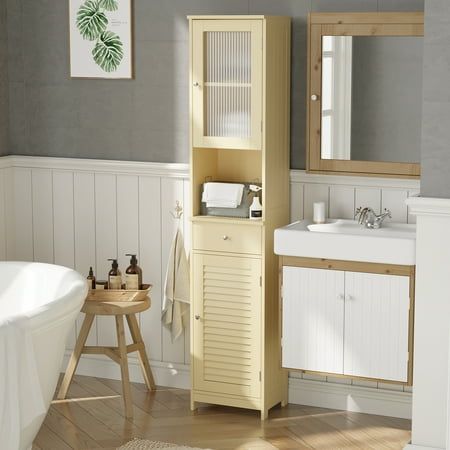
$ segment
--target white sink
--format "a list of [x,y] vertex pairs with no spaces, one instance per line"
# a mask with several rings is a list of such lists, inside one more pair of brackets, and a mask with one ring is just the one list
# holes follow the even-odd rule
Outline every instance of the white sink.
[[381,229],[367,229],[354,220],[336,219],[330,219],[324,224],[315,224],[308,220],[302,220],[275,230],[275,239],[274,243],[275,253],[279,255],[341,260],[406,265],[415,265],[415,254],[416,226],[411,224],[405,224],[390,222],[384,222]]

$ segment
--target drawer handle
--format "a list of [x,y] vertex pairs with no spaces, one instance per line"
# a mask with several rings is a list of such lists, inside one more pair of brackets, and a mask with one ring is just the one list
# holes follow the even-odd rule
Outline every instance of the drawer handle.
[[195,319],[198,320],[200,320],[200,315],[195,315]]
[[221,238],[225,241],[230,240],[229,236],[225,235]]

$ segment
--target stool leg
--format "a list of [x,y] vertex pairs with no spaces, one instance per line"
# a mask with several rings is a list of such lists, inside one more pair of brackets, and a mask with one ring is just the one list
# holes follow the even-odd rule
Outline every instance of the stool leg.
[[135,314],[128,314],[126,316],[128,324],[131,334],[134,343],[141,344],[138,351],[139,359],[145,382],[149,390],[155,390],[156,386],[155,385],[154,379],[145,348],[145,345],[142,338],[139,327],[137,319]]
[[86,314],[78,337],[76,343],[75,347],[70,358],[64,377],[57,395],[57,399],[65,399],[67,394],[68,389],[70,385],[74,375],[84,346],[94,319],[96,315],[90,314]]
[[117,332],[118,346],[120,357],[120,362],[122,382],[122,386],[125,408],[126,418],[133,418],[133,408],[130,385],[128,364],[126,343],[125,338],[123,315],[116,315],[116,328]]

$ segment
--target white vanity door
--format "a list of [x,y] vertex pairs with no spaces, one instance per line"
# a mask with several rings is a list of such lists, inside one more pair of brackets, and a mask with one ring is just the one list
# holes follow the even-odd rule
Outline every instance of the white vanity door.
[[324,372],[343,374],[344,280],[345,276],[344,272],[340,271],[283,266],[283,338],[282,361],[282,367]]
[[344,374],[349,375],[399,381],[407,381],[408,369],[408,337],[410,294],[409,289],[409,277],[401,276],[346,272],[345,279],[346,299],[345,303]]

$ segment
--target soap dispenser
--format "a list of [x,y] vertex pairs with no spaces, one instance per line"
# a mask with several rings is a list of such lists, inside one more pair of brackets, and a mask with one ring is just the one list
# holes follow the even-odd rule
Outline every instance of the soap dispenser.
[[137,264],[137,259],[135,254],[126,254],[126,256],[131,256],[130,265],[126,270],[125,275],[125,284],[127,290],[137,290],[141,289],[142,283],[142,272],[141,268]]
[[112,267],[108,274],[108,289],[120,290],[122,286],[122,282],[121,273],[118,267],[119,267],[118,264],[117,259],[108,259],[108,261],[112,261]]

